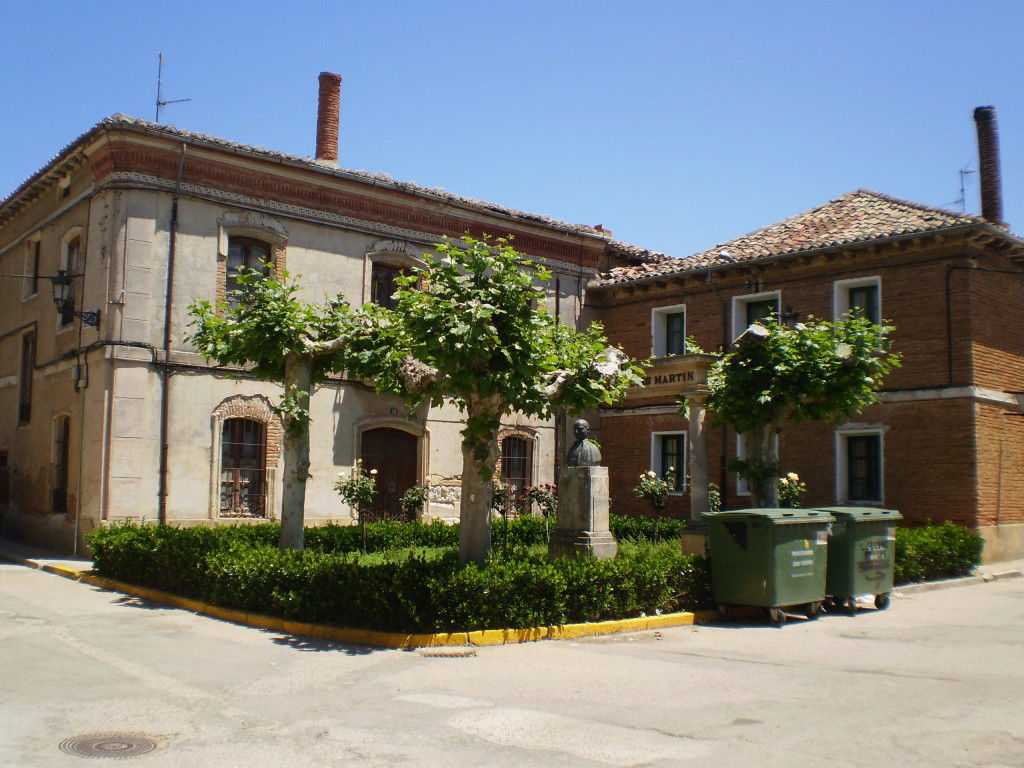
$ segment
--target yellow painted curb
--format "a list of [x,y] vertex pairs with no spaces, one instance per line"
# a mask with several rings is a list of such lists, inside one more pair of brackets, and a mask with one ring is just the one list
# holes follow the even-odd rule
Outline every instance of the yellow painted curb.
[[497,629],[428,634],[409,634],[345,628],[286,619],[219,606],[155,589],[114,580],[94,573],[61,566],[46,565],[42,570],[105,589],[120,592],[214,618],[265,630],[312,637],[341,643],[400,649],[446,646],[482,646],[527,643],[545,639],[569,639],[707,623],[718,619],[717,611],[681,612],[646,617],[520,629]]

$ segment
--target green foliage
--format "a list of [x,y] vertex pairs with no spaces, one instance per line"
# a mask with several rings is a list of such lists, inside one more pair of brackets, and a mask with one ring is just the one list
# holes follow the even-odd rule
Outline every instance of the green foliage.
[[713,512],[718,512],[721,508],[721,493],[717,484],[711,481],[708,486],[708,511]]
[[542,484],[531,486],[526,490],[526,498],[532,503],[536,504],[545,518],[555,519],[557,512],[557,485],[553,484],[543,483]]
[[982,536],[975,530],[947,521],[940,525],[932,525],[910,528],[898,528],[896,534],[895,571],[894,576],[896,584],[964,575],[980,563],[984,542]]
[[[681,554],[676,543],[660,545],[623,543],[620,556],[612,560],[550,560],[534,547],[543,530],[543,518],[523,518],[527,524],[508,523],[519,531],[520,545],[510,549],[510,556],[492,555],[482,564],[458,565],[454,546],[431,550],[415,548],[367,555],[327,548],[327,541],[339,545],[338,526],[310,529],[308,550],[280,552],[271,546],[276,535],[273,525],[180,529],[163,526],[114,525],[90,534],[97,570],[104,575],[182,593],[229,607],[311,621],[382,630],[417,632],[537,626],[616,618],[698,607],[710,604],[710,578],[705,560]],[[426,529],[440,530],[436,525],[368,524],[367,530],[415,529],[421,537]],[[347,543],[358,546],[357,536]]]
[[624,541],[639,542],[661,540],[678,540],[687,524],[685,519],[660,516],[656,517],[611,514],[609,520],[609,527],[612,534],[620,543]]
[[778,498],[780,507],[789,508],[798,508],[802,506],[802,499],[807,490],[806,484],[801,481],[796,472],[791,472],[778,480]]
[[661,478],[653,471],[648,471],[640,475],[638,484],[634,487],[634,494],[639,498],[650,503],[656,511],[663,508],[667,496],[674,486],[675,482],[675,467],[670,467]]
[[[607,342],[598,323],[580,333],[556,322],[545,307],[546,295],[541,283],[552,277],[544,267],[514,249],[506,238],[475,240],[467,235],[458,241],[446,239],[425,256],[425,267],[399,279],[395,309],[371,308],[366,317],[373,330],[354,340],[349,369],[374,380],[379,390],[403,395],[411,409],[426,399],[439,406],[447,398],[469,414],[463,436],[473,446],[493,438],[502,415],[514,409],[529,416],[550,417],[556,407],[572,412],[617,401],[640,377],[640,368],[626,363],[618,376],[602,376],[601,364],[608,356]],[[410,375],[410,361],[425,375]]]
[[[193,329],[187,338],[199,352],[223,366],[247,366],[252,374],[263,380],[281,382],[284,377],[286,360],[289,355],[314,356],[313,383],[319,383],[328,373],[344,368],[344,351],[339,349],[328,353],[320,345],[353,332],[355,319],[346,302],[339,299],[329,300],[322,304],[304,303],[297,298],[299,287],[286,270],[275,275],[273,264],[266,263],[266,272],[244,268],[239,270],[237,278],[241,287],[233,292],[237,301],[233,306],[223,301],[215,305],[206,300],[196,300],[188,307]],[[295,409],[295,403],[282,402],[281,407],[289,411]]]
[[363,468],[361,459],[357,459],[354,467],[350,474],[346,475],[340,472],[334,486],[336,491],[344,502],[356,510],[360,510],[372,502],[377,493],[376,479],[377,469],[367,471]]
[[400,504],[402,511],[410,520],[414,519],[423,509],[426,504],[429,497],[429,486],[423,485],[415,485],[410,487],[405,491],[400,499]]
[[759,323],[769,332],[765,338],[735,345],[717,360],[710,370],[708,406],[720,420],[743,434],[765,425],[787,422],[835,420],[851,416],[873,403],[883,379],[899,362],[899,355],[890,352],[891,327],[876,325],[852,311],[836,323],[815,320],[789,328],[770,318]]

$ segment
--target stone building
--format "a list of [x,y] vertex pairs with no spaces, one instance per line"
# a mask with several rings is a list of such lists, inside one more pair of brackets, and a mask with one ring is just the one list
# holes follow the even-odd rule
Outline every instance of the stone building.
[[[518,249],[544,261],[554,274],[547,287],[550,308],[565,324],[581,323],[582,292],[597,273],[638,260],[599,227],[577,226],[337,166],[340,77],[322,74],[314,159],[296,157],[117,115],[91,127],[0,204],[0,271],[24,276],[0,281],[0,502],[4,533],[61,549],[81,548],[82,536],[102,522],[130,518],[192,525],[279,516],[281,423],[272,408],[280,388],[246,377],[244,371],[216,371],[185,342],[188,304],[197,298],[224,298],[239,265],[256,265],[266,259],[300,277],[307,301],[338,293],[354,304],[390,301],[395,274],[412,266],[444,235],[513,235]],[[311,462],[306,518],[309,523],[353,519],[331,487],[338,472],[350,470],[356,458],[379,470],[382,490],[374,515],[396,515],[401,493],[412,484],[431,482],[428,517],[458,517],[461,415],[453,407],[423,408],[410,420],[399,399],[378,395],[360,381],[336,378],[323,385],[312,399]],[[558,443],[552,422],[512,417],[501,432],[501,472],[514,484],[552,482]],[[65,312],[56,313],[49,276],[74,274]],[[88,325],[77,313],[98,311],[98,324]]]
[[[782,469],[796,472],[808,485],[807,505],[862,504],[898,508],[909,523],[952,520],[980,529],[986,540],[987,560],[1024,556],[1024,292],[1024,242],[1002,220],[994,115],[990,107],[977,110],[981,156],[982,217],[956,213],[857,189],[816,208],[683,259],[663,259],[609,271],[588,291],[587,302],[605,323],[608,336],[635,358],[683,353],[687,335],[708,351],[730,344],[752,321],[771,313],[790,321],[837,318],[854,306],[895,326],[894,348],[903,354],[903,364],[886,378],[879,404],[840,424],[803,424],[784,428],[778,446]],[[610,481],[615,511],[637,513],[645,510],[629,492],[639,471],[684,465],[688,425],[671,399],[636,398],[602,412],[598,432],[606,459],[613,468]],[[728,460],[745,454],[742,438],[722,427],[711,430],[708,445],[710,479],[721,487],[726,509],[750,505],[745,481],[727,470]],[[683,518],[691,513],[684,475],[666,511]]]

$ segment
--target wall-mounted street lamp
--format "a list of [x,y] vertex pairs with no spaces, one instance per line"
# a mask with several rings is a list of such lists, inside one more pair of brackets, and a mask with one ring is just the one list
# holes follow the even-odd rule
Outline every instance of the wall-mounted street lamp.
[[73,309],[73,300],[69,299],[70,291],[73,279],[80,276],[69,274],[64,270],[58,270],[57,275],[48,278],[51,282],[53,298],[57,311],[62,317],[79,317],[86,326],[98,327],[100,318],[99,310],[79,312]]

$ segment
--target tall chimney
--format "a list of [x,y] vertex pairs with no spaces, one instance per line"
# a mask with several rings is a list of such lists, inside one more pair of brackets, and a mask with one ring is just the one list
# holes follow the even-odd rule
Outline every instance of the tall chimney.
[[328,72],[320,72],[319,77],[319,87],[315,159],[323,164],[337,167],[338,163],[341,76],[337,74]]
[[982,216],[990,222],[999,226],[1007,226],[1003,220],[1003,210],[998,133],[995,107],[991,106],[981,106],[974,109],[974,119],[976,123],[978,142],[980,187]]

